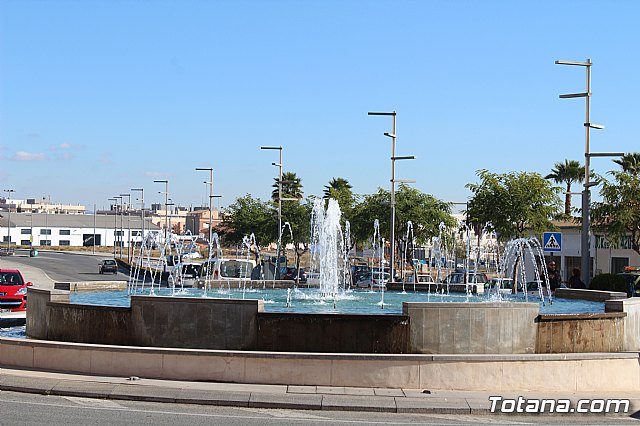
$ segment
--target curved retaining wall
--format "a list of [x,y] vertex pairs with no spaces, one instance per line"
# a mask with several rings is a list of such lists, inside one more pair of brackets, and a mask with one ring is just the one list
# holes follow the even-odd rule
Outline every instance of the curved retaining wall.
[[398,388],[441,390],[505,391],[551,391],[574,392],[637,391],[640,386],[640,361],[638,353],[543,354],[505,355],[381,355],[296,353],[148,348],[68,343],[6,338],[0,338],[0,365],[83,374],[129,377],[134,376],[157,379],[268,384]]

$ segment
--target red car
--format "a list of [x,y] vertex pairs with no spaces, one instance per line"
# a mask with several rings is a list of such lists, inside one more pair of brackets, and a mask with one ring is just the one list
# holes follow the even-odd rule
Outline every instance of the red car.
[[26,299],[27,287],[32,286],[31,282],[25,282],[24,279],[19,270],[0,269],[0,312],[11,312],[26,311]]

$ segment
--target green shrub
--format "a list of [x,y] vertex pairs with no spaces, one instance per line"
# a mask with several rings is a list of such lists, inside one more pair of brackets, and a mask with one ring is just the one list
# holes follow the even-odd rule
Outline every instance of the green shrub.
[[597,275],[591,280],[589,289],[595,290],[614,291],[628,293],[628,285],[626,281],[621,275],[607,273]]

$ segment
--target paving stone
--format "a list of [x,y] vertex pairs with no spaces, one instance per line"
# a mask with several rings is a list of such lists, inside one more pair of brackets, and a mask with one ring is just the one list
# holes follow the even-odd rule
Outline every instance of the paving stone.
[[396,413],[396,402],[394,398],[373,396],[330,395],[323,395],[322,404],[322,410],[350,411],[390,412]]
[[464,399],[434,398],[425,399],[400,397],[395,399],[398,413],[427,413],[450,414],[470,414],[470,407]]
[[371,388],[366,388],[348,387],[344,387],[345,391],[344,394],[347,395],[371,396],[374,396],[375,394],[374,390]]
[[182,389],[153,386],[137,385],[117,385],[108,398],[114,399],[146,401],[153,402],[175,402],[177,396]]
[[319,394],[324,394],[341,395],[345,394],[345,387],[341,387],[321,386],[317,386],[315,391]]
[[35,377],[28,377],[8,375],[0,375],[0,390],[21,392],[45,394],[49,394],[54,386],[60,382],[58,379],[54,379]]
[[60,380],[51,390],[52,395],[72,396],[92,398],[108,398],[116,387],[118,384],[83,381],[78,381]]
[[402,389],[380,388],[374,388],[374,394],[377,396],[398,397],[405,397],[404,393]]
[[249,402],[249,407],[254,408],[275,408],[292,409],[315,410],[320,410],[322,407],[322,403],[323,395],[285,394],[252,393]]
[[292,393],[311,394],[316,394],[317,392],[316,386],[288,386],[287,389],[287,393]]
[[191,389],[182,389],[177,393],[175,402],[178,403],[208,405],[225,406],[248,407],[251,394],[250,392],[234,392],[213,390]]

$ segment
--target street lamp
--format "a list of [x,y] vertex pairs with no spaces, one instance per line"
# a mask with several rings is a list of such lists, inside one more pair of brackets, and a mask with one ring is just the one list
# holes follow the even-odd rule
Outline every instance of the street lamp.
[[144,189],[142,188],[132,188],[131,191],[140,191],[141,193],[140,202],[141,200],[141,230],[142,234],[141,239],[141,248],[142,250],[142,245],[144,241],[145,236],[144,217]]
[[212,216],[213,208],[212,204],[213,196],[213,168],[196,168],[195,171],[209,171],[210,177],[209,181],[204,183],[209,185],[209,228],[208,249],[208,253],[207,259],[211,258],[212,231]]
[[7,204],[8,210],[7,234],[7,254],[9,254],[10,250],[11,239],[10,232],[10,228],[11,224],[10,220],[11,208],[10,201],[11,197],[11,193],[15,192],[15,190],[11,189],[5,189],[4,192],[8,193],[8,200]]
[[[117,209],[115,213],[114,211],[114,241],[113,243],[114,251],[113,255],[115,259],[116,257],[116,242],[117,222]],[[115,198],[110,198],[107,200],[116,202],[118,201],[117,198],[113,197]]]
[[[392,142],[391,167],[391,186],[390,207],[391,211],[390,226],[390,279],[394,281],[395,253],[395,182],[395,160],[406,160],[415,159],[415,156],[402,156],[398,157],[395,155],[396,139],[396,111],[390,112],[368,112],[368,115],[373,116],[392,116],[392,132],[385,132],[384,136],[391,138]],[[410,183],[414,181],[403,181],[402,182]]]
[[282,169],[283,165],[282,152],[283,149],[282,146],[261,146],[260,149],[265,150],[279,150],[279,163],[272,163],[272,165],[279,167],[278,192],[278,236],[277,249],[275,271],[274,275],[274,279],[278,278],[280,262],[281,240],[282,216]]
[[[168,201],[166,205],[168,210],[169,205],[170,206],[175,206],[175,204],[171,198],[168,198],[167,201]],[[171,220],[172,214],[169,214],[168,217],[168,227],[170,231],[169,231],[171,234]]]
[[114,198],[119,199],[120,203],[119,211],[120,215],[120,230],[118,236],[118,251],[120,259],[122,257],[123,233],[123,196],[119,195],[121,196],[114,196]]
[[168,212],[167,208],[168,198],[168,180],[155,180],[152,182],[157,183],[164,183],[165,185],[165,193],[164,191],[165,197],[165,243],[167,238],[168,224]]
[[604,126],[590,122],[590,98],[592,94],[590,90],[591,76],[591,70],[592,62],[587,58],[586,62],[559,60],[555,61],[555,64],[577,66],[581,66],[586,68],[586,92],[559,95],[561,99],[584,97],[586,102],[586,116],[584,124],[585,130],[585,172],[582,195],[582,222],[581,245],[581,267],[585,284],[588,289],[591,277],[591,263],[589,233],[590,231],[590,187],[598,184],[596,183],[590,183],[590,146],[590,128],[603,129]]
[[[129,194],[120,194],[120,196],[124,197],[128,197],[127,213],[128,231],[127,248],[128,262],[130,262],[131,256],[130,250],[131,242],[131,235],[130,216],[131,196],[130,192]],[[122,215],[124,215],[124,211],[123,210]]]

